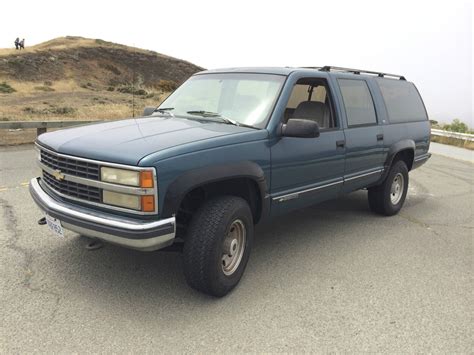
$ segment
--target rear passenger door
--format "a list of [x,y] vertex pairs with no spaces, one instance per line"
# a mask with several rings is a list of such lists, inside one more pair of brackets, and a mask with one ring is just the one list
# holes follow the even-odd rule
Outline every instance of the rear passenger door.
[[338,87],[342,105],[342,110],[345,117],[345,125],[344,129],[345,135],[346,155],[345,162],[343,191],[348,192],[365,187],[375,182],[380,178],[383,171],[384,159],[384,151],[383,132],[382,128],[379,124],[372,94],[367,81],[363,78],[355,78],[344,76],[336,76],[337,86]]

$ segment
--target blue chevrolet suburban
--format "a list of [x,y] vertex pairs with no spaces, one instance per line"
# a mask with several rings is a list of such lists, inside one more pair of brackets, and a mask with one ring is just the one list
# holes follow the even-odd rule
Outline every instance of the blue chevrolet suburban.
[[376,213],[388,216],[397,214],[406,199],[410,172],[429,159],[430,126],[424,104],[414,84],[399,75],[345,68],[324,66],[307,68],[237,68],[205,71],[195,74],[170,95],[158,108],[146,108],[144,117],[72,128],[40,135],[36,143],[41,176],[30,181],[30,193],[45,215],[47,224],[54,233],[64,235],[64,229],[126,247],[147,251],[179,246],[183,254],[184,274],[191,287],[219,298],[231,291],[240,280],[250,255],[255,223],[361,189],[368,189],[368,206]]

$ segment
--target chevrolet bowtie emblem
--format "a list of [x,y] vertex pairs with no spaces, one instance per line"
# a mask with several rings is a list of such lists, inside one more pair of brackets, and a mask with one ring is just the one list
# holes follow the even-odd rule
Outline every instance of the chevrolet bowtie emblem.
[[53,175],[56,179],[57,180],[61,181],[62,180],[65,178],[64,174],[59,170],[55,170],[53,173]]

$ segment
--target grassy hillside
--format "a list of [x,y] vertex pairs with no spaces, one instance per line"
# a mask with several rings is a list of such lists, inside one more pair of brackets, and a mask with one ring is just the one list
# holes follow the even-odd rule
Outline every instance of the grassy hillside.
[[63,119],[112,119],[132,116],[132,92],[135,92],[135,113],[142,111],[145,106],[157,105],[168,93],[194,73],[203,69],[188,62],[151,51],[130,47],[101,40],[78,37],[62,37],[27,48],[24,52],[13,49],[0,49],[0,120]]

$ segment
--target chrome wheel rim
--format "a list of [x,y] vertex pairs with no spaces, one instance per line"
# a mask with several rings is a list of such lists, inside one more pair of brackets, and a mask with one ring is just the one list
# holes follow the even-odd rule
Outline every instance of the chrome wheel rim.
[[401,173],[397,173],[397,174],[394,178],[391,187],[391,192],[390,196],[391,202],[394,205],[398,204],[400,201],[402,197],[404,189],[404,178],[402,174]]
[[240,264],[244,254],[246,239],[246,229],[244,223],[240,219],[236,219],[230,226],[229,231],[223,243],[223,248],[221,261],[222,269],[223,273],[227,276],[231,275],[236,271]]

